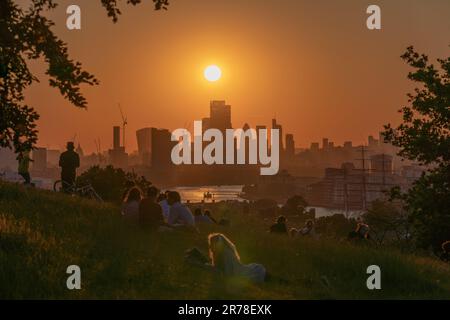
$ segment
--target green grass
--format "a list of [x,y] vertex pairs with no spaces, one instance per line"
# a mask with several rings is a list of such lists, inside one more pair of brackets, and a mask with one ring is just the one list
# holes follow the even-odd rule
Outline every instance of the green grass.
[[[344,241],[296,239],[267,234],[267,223],[255,216],[242,217],[225,206],[233,225],[226,227],[214,226],[201,228],[200,234],[175,233],[148,233],[121,220],[118,207],[45,191],[0,182],[0,298],[5,299],[77,299],[81,298],[94,299],[389,299],[450,299],[450,269],[448,265],[430,257],[403,254],[394,249],[350,245]],[[206,252],[207,248],[206,239],[209,232],[222,232],[235,242],[244,263],[257,262],[263,264],[273,276],[286,280],[270,282],[257,286],[231,279],[224,279],[205,270],[184,264],[184,250],[195,246]],[[372,264],[380,265],[382,273],[382,290],[368,290],[366,286],[366,267]],[[66,267],[73,264],[80,265],[82,273],[82,289],[70,291],[66,287]]]

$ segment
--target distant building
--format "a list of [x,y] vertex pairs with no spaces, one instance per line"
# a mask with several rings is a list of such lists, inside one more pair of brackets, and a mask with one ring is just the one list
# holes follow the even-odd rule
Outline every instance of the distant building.
[[118,150],[120,147],[120,132],[121,130],[119,126],[114,126],[113,129],[113,149]]
[[18,163],[16,158],[17,156],[12,149],[6,148],[0,148],[0,168],[1,170],[5,170],[7,169],[12,171],[16,171],[17,169]]
[[113,129],[113,149],[109,149],[109,155],[110,163],[113,167],[125,169],[128,167],[128,155],[125,151],[125,150],[124,146],[120,146],[120,132],[121,130],[119,126],[114,126]]
[[314,152],[315,151],[319,151],[320,147],[319,143],[315,142],[313,142],[312,144],[311,142],[310,150]]
[[59,160],[61,152],[58,150],[52,149],[48,149],[47,152],[47,164],[49,168],[58,168],[59,166]]
[[286,157],[291,159],[292,158],[295,156],[295,143],[293,134],[287,134],[286,137]]
[[152,132],[152,128],[143,128],[136,131],[137,142],[138,148],[138,152],[141,162],[141,164],[148,166],[151,164],[151,152],[152,146],[151,142]]
[[377,154],[370,157],[371,165],[371,173],[378,174],[392,174],[393,170],[393,157],[389,155],[385,154]]
[[171,133],[168,129],[163,129],[151,128],[151,166],[157,169],[162,168],[166,168],[172,165],[171,155],[171,151],[173,147],[176,143],[171,141]]
[[276,119],[272,119],[272,129],[278,129],[279,131],[279,146],[280,154],[281,156],[284,152],[283,137],[283,132],[282,125],[278,124]]
[[32,154],[32,158],[33,160],[32,164],[33,171],[44,172],[47,168],[47,149],[45,148],[37,148],[33,150]]
[[209,128],[214,128],[218,129],[222,131],[232,128],[231,117],[231,105],[226,105],[225,101],[214,100],[210,102],[210,109]]
[[329,139],[327,138],[323,138],[322,141],[322,149],[324,150],[328,150],[329,146]]

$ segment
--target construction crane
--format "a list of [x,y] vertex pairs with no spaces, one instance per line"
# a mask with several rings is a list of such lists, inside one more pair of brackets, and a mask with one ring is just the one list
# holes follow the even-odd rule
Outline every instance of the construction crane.
[[122,120],[122,133],[123,137],[122,138],[122,143],[125,151],[125,128],[128,123],[127,122],[127,118],[124,114],[121,107],[120,102],[118,105],[121,114]]

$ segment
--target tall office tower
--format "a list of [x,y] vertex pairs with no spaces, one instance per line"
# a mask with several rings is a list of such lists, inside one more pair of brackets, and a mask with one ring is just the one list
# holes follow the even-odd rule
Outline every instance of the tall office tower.
[[202,131],[208,130],[211,126],[210,125],[210,118],[206,117],[204,118],[202,118]]
[[[256,127],[255,127],[258,138],[257,148],[258,156],[259,158],[259,146],[261,142],[259,141],[263,138],[260,135],[260,130],[265,129],[267,130],[267,126],[263,125],[256,125]],[[269,136],[269,132],[267,132],[266,145],[267,146],[268,146]]]
[[289,158],[293,158],[295,155],[295,143],[293,134],[286,134],[286,157]]
[[163,129],[151,128],[151,166],[156,169],[161,168],[166,168],[172,164],[171,155],[171,151],[173,147],[177,142],[171,141],[171,133],[168,129]]
[[209,124],[210,128],[216,128],[222,131],[232,128],[231,119],[231,105],[226,105],[225,101],[214,100],[210,102],[210,113]]
[[32,161],[33,166],[33,170],[41,172],[46,170],[47,168],[47,149],[45,148],[37,148],[33,150],[32,155],[33,163]]
[[136,131],[136,135],[138,148],[138,152],[141,162],[141,164],[145,165],[149,165],[151,164],[151,160],[150,156],[151,152],[151,135],[152,129],[150,128],[143,128]]
[[283,134],[282,125],[278,124],[276,120],[277,119],[272,119],[272,129],[278,129],[279,131],[279,145],[280,155],[283,154],[284,149],[283,144]]
[[113,129],[113,149],[117,150],[118,149],[120,148],[120,130],[121,130],[119,126],[114,126]]
[[114,126],[113,129],[113,149],[109,150],[110,163],[115,167],[117,168],[121,168],[126,169],[128,166],[128,154],[125,152],[125,148],[122,146],[120,146],[120,132],[121,130],[119,126]]

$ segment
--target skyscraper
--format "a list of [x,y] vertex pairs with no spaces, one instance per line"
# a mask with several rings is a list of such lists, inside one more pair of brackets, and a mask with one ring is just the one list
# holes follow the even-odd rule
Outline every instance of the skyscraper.
[[110,163],[115,167],[117,168],[121,168],[126,169],[128,166],[128,154],[125,152],[125,148],[122,146],[120,146],[120,132],[121,128],[118,126],[114,126],[113,129],[113,149],[109,150]]
[[282,155],[284,150],[283,143],[283,134],[282,125],[278,124],[276,119],[272,119],[272,129],[278,129],[279,131],[279,145],[280,155]]
[[150,165],[151,163],[151,157],[150,159],[151,151],[151,135],[152,129],[150,128],[144,128],[137,130],[136,133],[138,149],[139,157],[140,155],[141,164],[146,165]]
[[118,149],[120,148],[120,127],[118,126],[114,126],[113,129],[113,149],[117,150]]
[[171,151],[173,147],[177,142],[171,142],[171,133],[168,129],[163,129],[151,128],[151,166],[155,169],[166,168],[172,164],[171,155]]
[[232,128],[231,119],[231,105],[226,105],[225,101],[214,100],[210,102],[210,115],[209,122],[210,128],[216,128],[224,132],[226,129]]
[[293,134],[286,134],[286,151],[285,153],[287,158],[293,158],[295,155],[295,143]]

